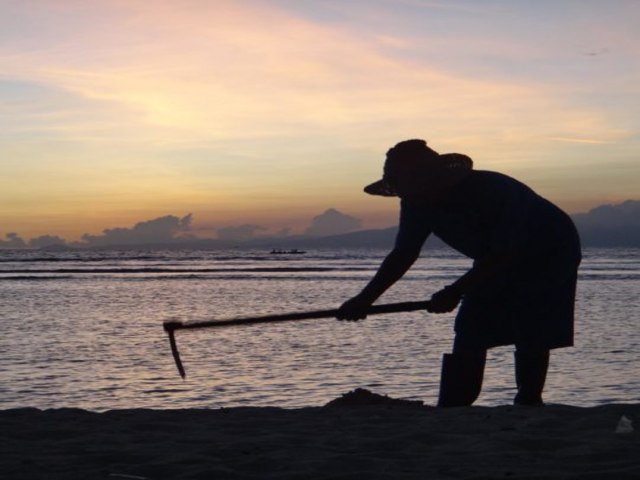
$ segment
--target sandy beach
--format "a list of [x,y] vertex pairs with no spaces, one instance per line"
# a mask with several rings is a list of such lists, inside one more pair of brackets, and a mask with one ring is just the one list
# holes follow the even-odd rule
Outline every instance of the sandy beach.
[[621,404],[584,408],[552,404],[541,408],[503,406],[440,409],[359,390],[350,392],[324,406],[298,409],[262,408],[241,408],[206,410],[116,410],[99,413],[76,409],[41,410],[30,408],[0,411],[0,477],[10,479],[424,479],[430,478],[481,479],[505,478],[510,479],[636,479],[640,478],[640,432],[640,404]]

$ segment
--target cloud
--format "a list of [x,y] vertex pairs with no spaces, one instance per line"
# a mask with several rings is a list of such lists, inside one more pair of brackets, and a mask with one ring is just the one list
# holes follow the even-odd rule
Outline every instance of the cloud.
[[331,208],[320,215],[313,218],[311,226],[306,229],[305,234],[312,236],[322,236],[337,235],[351,232],[360,229],[362,222],[360,219],[344,214],[335,209]]
[[26,244],[24,240],[16,233],[9,233],[5,236],[6,240],[0,240],[0,248],[25,248]]
[[[23,55],[0,55],[0,64],[16,81],[31,81],[77,95],[105,114],[95,127],[103,132],[103,122],[136,126],[113,134],[161,136],[163,142],[246,137],[247,130],[261,136],[297,132],[303,127],[341,132],[348,126],[379,121],[403,130],[416,123],[448,122],[458,132],[461,122],[505,121],[514,129],[512,118],[521,118],[523,111],[550,122],[548,110],[555,98],[538,82],[502,76],[495,78],[474,78],[443,61],[440,52],[462,59],[466,67],[471,60],[461,55],[480,40],[448,33],[414,31],[403,37],[374,33],[311,19],[299,11],[256,2],[191,2],[191,9],[173,2],[102,2],[83,7],[83,16],[76,18],[74,5],[50,6],[49,16],[37,9],[14,6],[40,40],[38,49],[16,44]],[[562,109],[551,117],[560,133],[573,131],[574,122],[584,118],[583,110],[567,113]],[[66,19],[72,25],[47,24],[48,17]],[[498,48],[493,41],[471,57],[477,61],[485,50]],[[87,123],[79,118],[70,125],[74,134]],[[516,53],[509,50],[500,52],[509,61]],[[97,27],[105,17],[110,28]],[[542,122],[527,122],[525,131]],[[596,124],[601,129],[608,125],[604,120]],[[522,57],[522,45],[517,52]]]
[[216,230],[217,235],[220,240],[241,241],[249,240],[255,237],[257,232],[264,231],[268,228],[253,224],[245,224],[238,226],[229,226],[220,228]]
[[29,240],[29,247],[36,248],[40,248],[54,246],[62,246],[66,245],[66,241],[62,238],[58,236],[52,235],[43,235]]
[[102,235],[94,235],[86,234],[81,237],[85,246],[137,245],[151,243],[167,243],[186,238],[190,238],[188,234],[193,214],[189,214],[181,218],[171,215],[164,216],[152,220],[139,222],[131,228],[121,228],[105,229]]

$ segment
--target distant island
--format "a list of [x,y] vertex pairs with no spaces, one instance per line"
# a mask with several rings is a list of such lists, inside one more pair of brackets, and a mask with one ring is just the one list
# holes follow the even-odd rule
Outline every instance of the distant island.
[[617,205],[602,205],[592,209],[588,213],[574,214],[572,217],[580,234],[584,246],[599,247],[640,247],[640,201],[629,200]]
[[[617,205],[601,205],[585,213],[571,215],[579,232],[584,247],[592,247],[613,248],[617,247],[640,248],[640,201],[629,200]],[[323,248],[359,248],[388,249],[393,246],[397,230],[397,225],[390,228],[362,230],[336,235],[314,237],[310,236],[293,236],[281,238],[259,238],[249,239],[242,242],[225,242],[218,240],[194,240],[194,245],[199,245],[203,248],[228,248],[232,246],[236,247],[272,249],[274,244],[287,244],[287,250],[299,250]],[[431,236],[428,241],[428,248],[447,248],[438,238]]]
[[[388,249],[393,246],[397,230],[396,226],[380,229],[359,230],[333,235],[310,235],[258,236],[239,239],[223,238],[200,238],[174,235],[177,227],[187,225],[191,219],[190,214],[181,219],[170,215],[156,219],[138,223],[131,228],[106,229],[102,235],[85,235],[80,243],[67,243],[64,239],[51,235],[45,235],[27,242],[15,233],[6,234],[5,240],[0,239],[0,249],[17,249],[28,248],[46,250],[62,250],[76,248],[152,248],[175,249],[179,248],[196,249],[256,249],[275,254],[299,254],[308,249],[331,248],[357,248]],[[601,205],[587,212],[571,215],[579,232],[584,247],[599,247],[612,248],[617,247],[640,248],[640,200],[628,200],[618,205]],[[428,241],[428,247],[433,248],[445,247],[444,243],[432,236]],[[252,226],[252,231],[260,228],[256,226]],[[334,211],[334,216],[340,212]]]

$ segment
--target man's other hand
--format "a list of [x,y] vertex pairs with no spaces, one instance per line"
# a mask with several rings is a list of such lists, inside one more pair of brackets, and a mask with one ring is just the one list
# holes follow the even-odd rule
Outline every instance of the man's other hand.
[[428,311],[432,313],[447,313],[453,311],[458,305],[462,297],[461,292],[453,286],[448,286],[432,295],[430,300],[430,304],[427,308]]

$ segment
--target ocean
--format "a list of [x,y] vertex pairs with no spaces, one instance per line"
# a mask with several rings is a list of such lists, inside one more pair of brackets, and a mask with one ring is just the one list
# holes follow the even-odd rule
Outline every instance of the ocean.
[[[416,312],[371,316],[362,322],[344,322],[328,319],[177,331],[176,336],[188,377],[184,381],[178,375],[162,325],[166,320],[201,321],[336,308],[365,285],[387,252],[363,249],[317,250],[294,254],[241,250],[132,250],[0,250],[0,409],[23,407],[52,408],[71,407],[99,411],[123,408],[211,408],[249,406],[301,407],[322,405],[358,387],[397,398],[421,400],[430,405],[436,404],[442,354],[451,351],[453,314],[439,315]],[[578,284],[575,347],[553,351],[545,393],[546,402],[582,406],[640,402],[640,249],[585,249]],[[426,250],[407,275],[383,296],[378,303],[424,300],[470,268],[470,261],[448,250]],[[483,391],[476,404],[488,406],[510,404],[515,393],[512,346],[490,350]]]

